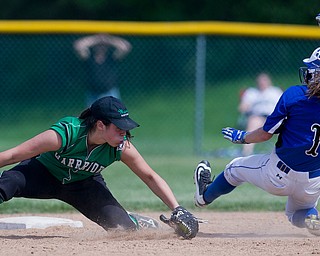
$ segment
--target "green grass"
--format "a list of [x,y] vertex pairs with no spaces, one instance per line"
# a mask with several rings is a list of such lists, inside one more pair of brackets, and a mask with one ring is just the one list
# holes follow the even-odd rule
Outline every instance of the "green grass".
[[[104,171],[104,176],[109,188],[121,204],[128,210],[141,211],[145,210],[152,211],[161,210],[165,211],[169,209],[147,188],[147,186],[127,168],[124,164],[117,162]],[[188,157],[190,158],[172,156],[170,157],[153,157],[145,158],[150,164],[167,182],[172,189],[180,204],[190,209],[195,209],[193,202],[194,187],[193,180],[193,171],[195,167],[200,159],[197,157]],[[205,210],[220,211],[280,211],[284,210],[285,202],[286,198],[273,196],[249,184],[244,184],[231,193],[220,198],[206,208]],[[0,213],[18,213],[27,212],[32,213],[73,211],[73,208],[57,200],[42,200],[15,198],[1,205],[0,209]],[[213,174],[218,175],[228,161],[227,159],[210,159],[213,167]]]

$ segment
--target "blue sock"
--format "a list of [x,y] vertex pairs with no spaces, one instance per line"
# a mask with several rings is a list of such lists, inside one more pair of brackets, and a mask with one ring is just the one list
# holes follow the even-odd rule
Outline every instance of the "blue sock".
[[311,209],[305,209],[296,211],[293,215],[292,220],[292,224],[297,227],[302,228],[306,227],[305,226],[305,218],[309,215],[318,215],[318,213],[317,209],[313,208],[309,208]]
[[219,196],[230,193],[235,187],[236,186],[233,186],[225,179],[224,174],[223,172],[218,175],[218,176],[208,187],[203,196],[205,202],[209,204],[210,203],[219,197]]

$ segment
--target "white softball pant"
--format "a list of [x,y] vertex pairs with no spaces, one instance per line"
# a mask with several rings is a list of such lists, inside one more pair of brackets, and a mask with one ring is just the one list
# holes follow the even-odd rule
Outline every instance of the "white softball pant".
[[318,201],[320,194],[320,173],[314,173],[311,175],[307,172],[298,172],[290,168],[283,163],[273,151],[271,154],[261,154],[244,157],[240,157],[235,159],[228,164],[224,172],[224,176],[229,183],[234,186],[238,186],[245,182],[250,183],[262,189],[271,194],[279,196],[288,196],[285,212],[290,222],[294,213],[298,210],[311,208],[317,206]]

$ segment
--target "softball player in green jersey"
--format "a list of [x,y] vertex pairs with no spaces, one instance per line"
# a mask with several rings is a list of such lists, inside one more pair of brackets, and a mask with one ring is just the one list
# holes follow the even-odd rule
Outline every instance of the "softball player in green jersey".
[[135,230],[142,226],[157,227],[158,223],[152,219],[144,218],[138,215],[130,214],[119,204],[107,187],[102,175],[101,171],[114,162],[121,161],[127,165],[171,210],[175,210],[179,205],[173,193],[166,182],[149,166],[130,141],[130,131],[139,125],[129,117],[127,109],[119,99],[109,96],[96,101],[78,117],[64,117],[45,131],[15,147],[0,153],[0,167],[12,164],[19,163],[11,169],[3,172],[0,178],[0,202],[7,201],[15,197],[46,199],[58,199],[67,203],[74,207],[88,218],[106,229],[120,227],[127,230]]

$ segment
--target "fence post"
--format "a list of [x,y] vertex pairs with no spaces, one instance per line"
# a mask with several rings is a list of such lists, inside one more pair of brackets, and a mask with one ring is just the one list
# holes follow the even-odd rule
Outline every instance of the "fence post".
[[194,137],[194,153],[199,156],[202,152],[202,143],[204,128],[204,115],[205,93],[205,87],[206,65],[206,37],[203,35],[198,35],[196,41],[196,59],[195,82],[195,114]]

